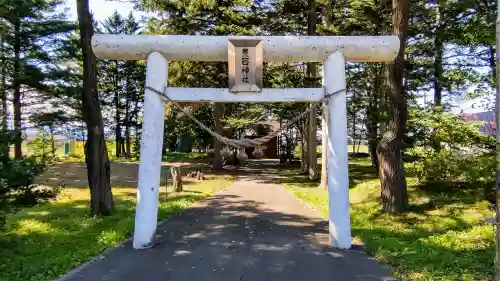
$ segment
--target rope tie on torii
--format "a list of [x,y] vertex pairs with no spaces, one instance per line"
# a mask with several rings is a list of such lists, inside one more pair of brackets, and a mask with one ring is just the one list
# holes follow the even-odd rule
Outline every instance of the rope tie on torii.
[[[193,121],[204,130],[212,136],[227,146],[233,147],[241,151],[242,149],[256,147],[256,151],[258,149],[260,155],[261,151],[260,147],[271,140],[279,135],[284,131],[301,119],[307,114],[316,109],[316,107],[311,107],[294,118],[286,125],[278,129],[263,137],[258,138],[254,139],[230,139],[223,136],[215,132],[205,125],[195,117],[189,112],[175,102],[170,99],[167,94],[167,87],[164,88],[164,92],[162,92],[149,86],[145,86],[145,89],[152,91],[159,95],[163,97],[168,101],[176,108],[181,111],[185,114]],[[346,90],[344,89],[339,90],[332,93],[327,93],[325,88],[325,97],[319,102],[326,102],[329,97],[337,94],[344,91]]]

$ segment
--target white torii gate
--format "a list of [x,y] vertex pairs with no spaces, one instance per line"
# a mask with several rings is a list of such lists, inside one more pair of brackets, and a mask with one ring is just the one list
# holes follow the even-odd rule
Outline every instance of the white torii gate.
[[[147,59],[146,86],[162,91],[167,85],[168,77],[168,61],[228,61],[228,39],[263,40],[263,61],[286,62],[324,62],[323,88],[289,89],[263,89],[259,92],[231,93],[227,88],[166,88],[168,96],[172,101],[193,102],[205,101],[222,102],[264,102],[321,101],[327,94],[337,93],[327,97],[327,106],[323,108],[326,117],[327,151],[330,241],[333,247],[347,249],[351,247],[351,237],[349,200],[346,95],[345,61],[366,62],[385,62],[392,61],[399,51],[400,42],[398,36],[304,36],[205,36],[161,35],[94,35],[92,42],[93,51],[98,58],[112,60],[140,60]],[[151,90],[146,89],[144,103],[144,117],[141,142],[139,176],[133,247],[137,249],[149,248],[153,245],[157,224],[158,202],[160,179],[164,124],[164,98]]]

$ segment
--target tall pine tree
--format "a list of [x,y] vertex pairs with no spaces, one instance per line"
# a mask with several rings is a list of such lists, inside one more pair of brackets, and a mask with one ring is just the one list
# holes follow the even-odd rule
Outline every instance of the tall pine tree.
[[4,81],[12,81],[10,86],[3,87],[12,89],[13,95],[14,130],[18,133],[16,135],[14,152],[16,157],[22,157],[22,116],[23,96],[27,93],[47,91],[47,81],[51,75],[44,69],[47,64],[53,63],[51,53],[58,47],[59,35],[70,31],[75,28],[74,24],[66,20],[65,15],[60,13],[56,13],[56,8],[65,2],[61,0],[28,0],[24,1],[12,0],[3,0],[0,12],[0,17],[3,21],[5,35],[2,39],[2,45],[4,57],[9,57],[4,62],[4,67],[11,70],[4,75],[10,77]]
[[403,78],[405,69],[404,62],[405,49],[408,31],[408,20],[409,6],[407,0],[393,0],[392,15],[393,34],[398,36],[400,40],[400,47],[399,52],[394,62],[390,63],[386,70],[387,88],[388,100],[391,105],[388,110],[388,121],[386,129],[379,144],[377,152],[379,163],[379,173],[381,185],[381,198],[383,211],[393,213],[407,211],[408,205],[407,184],[401,154],[402,145],[405,134],[406,115],[407,115],[405,91],[403,84]]
[[[115,140],[115,153],[116,157],[122,157],[122,145],[123,141],[122,134],[122,95],[124,91],[124,78],[125,74],[122,66],[125,62],[117,60],[113,61],[104,61],[103,66],[102,74],[99,79],[101,92],[104,94],[103,101],[108,97],[110,98],[109,107],[114,113],[111,124],[114,124]],[[103,22],[103,32],[107,34],[125,34],[125,19],[115,10],[115,12]]]
[[[224,35],[249,35],[261,32],[262,18],[258,16],[264,5],[264,1],[211,0],[205,1],[142,1],[143,7],[160,11],[160,15],[166,13],[170,14],[167,18],[159,17],[151,18],[149,22],[149,33],[160,34],[177,34]],[[222,62],[211,63],[207,62],[182,62],[180,63],[172,63],[169,69],[169,84],[177,86],[204,87],[216,87],[223,88],[227,87],[227,64]],[[224,134],[222,119],[228,117],[231,110],[230,106],[226,108],[224,104],[216,103],[212,105],[214,122],[210,125],[218,134]],[[220,153],[223,144],[214,138],[214,154],[213,169],[222,169],[222,159]]]
[[89,5],[88,0],[77,0],[77,9],[80,32],[80,37],[83,60],[83,83],[82,102],[83,116],[87,126],[87,140],[85,144],[85,151],[88,180],[91,196],[91,209],[93,214],[107,215],[111,214],[114,208],[113,196],[111,191],[110,178],[110,166],[107,149],[104,136],[104,127],[98,93],[97,86],[97,73],[96,58],[92,51],[91,42],[93,31],[92,17],[89,11]]

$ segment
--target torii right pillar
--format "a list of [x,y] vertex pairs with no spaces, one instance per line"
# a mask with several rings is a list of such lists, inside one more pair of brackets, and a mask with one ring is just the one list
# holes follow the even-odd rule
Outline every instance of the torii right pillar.
[[345,60],[342,53],[338,52],[328,56],[324,62],[324,75],[323,84],[327,98],[323,107],[324,112],[323,117],[326,124],[326,140],[327,149],[328,201],[330,242],[333,247],[341,249],[349,249],[351,245],[350,211],[349,198],[348,159],[347,120],[346,89]]

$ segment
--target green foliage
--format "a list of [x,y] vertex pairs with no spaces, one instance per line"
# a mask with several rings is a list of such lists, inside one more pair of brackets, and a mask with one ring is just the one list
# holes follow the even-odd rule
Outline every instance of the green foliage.
[[293,157],[296,159],[301,159],[302,151],[302,146],[300,142],[298,142],[293,151]]
[[[495,213],[488,209],[489,204],[476,192],[467,192],[460,190],[443,192],[433,187],[410,187],[408,191],[411,208],[408,213],[393,215],[382,213],[380,209],[380,183],[376,173],[366,158],[349,162],[350,199],[352,232],[355,241],[360,241],[364,246],[365,251],[379,261],[391,265],[398,280],[439,281],[461,281],[493,280],[494,236],[491,225],[485,223],[486,217],[490,217]],[[286,188],[292,191],[295,195],[326,216],[328,215],[328,190],[317,188],[317,183],[311,183],[303,176],[289,175],[281,178]],[[411,186],[416,182],[415,178],[409,176],[408,181]]]
[[485,183],[488,189],[492,188],[495,182],[496,162],[495,155],[492,153],[485,153],[470,157],[468,163],[462,169],[464,172],[463,176],[465,181],[469,183]]
[[[8,216],[6,227],[0,238],[2,246],[2,255],[0,255],[0,280],[19,281],[30,281],[53,280],[91,258],[97,255],[107,248],[115,246],[133,233],[136,187],[121,186],[113,190],[113,194],[117,203],[115,213],[111,216],[100,217],[96,216],[89,216],[90,208],[88,203],[90,195],[86,188],[65,188],[57,199],[49,203],[27,208]],[[208,180],[196,183],[185,183],[184,191],[180,194],[169,194],[168,200],[160,200],[158,207],[158,216],[160,220],[179,213],[194,203],[213,194],[232,183],[232,176],[216,176],[208,175]],[[159,198],[164,198],[163,193]],[[122,177],[130,175],[119,175]]]
[[[10,94],[14,88],[22,89],[25,98],[22,105],[28,107],[33,103],[50,103],[53,108],[65,108],[51,114],[31,109],[29,120],[43,130],[34,142],[43,155],[50,137],[66,124],[74,128],[81,124],[82,57],[78,33],[73,22],[66,21],[66,12],[58,9],[64,0],[0,0],[0,32],[2,52],[2,89],[4,101],[11,100]],[[411,1],[410,18],[410,29],[406,54],[405,86],[408,102],[413,105],[417,93],[430,92],[437,86],[442,87],[443,97],[478,96],[489,92],[493,85],[495,0],[475,1],[446,0],[440,1]],[[101,24],[95,21],[96,32],[116,34],[257,35],[307,35],[308,1],[304,0],[229,0],[225,1],[207,0],[140,0],[135,2],[139,8],[152,12],[142,28],[132,15],[125,17],[115,13]],[[485,183],[490,182],[494,163],[489,153],[494,146],[494,139],[477,132],[478,123],[461,120],[440,110],[410,107],[408,133],[405,142],[405,152],[422,159],[414,165],[421,181],[460,181]],[[138,159],[141,130],[141,108],[143,101],[145,67],[144,62],[130,61],[98,61],[100,96],[106,130],[116,137],[118,143],[131,143],[131,155]],[[387,120],[387,91],[384,87],[385,68],[381,63],[364,64],[349,62],[346,73],[349,97],[348,110],[348,128],[351,138],[367,138],[377,141],[380,137],[377,132]],[[390,1],[345,0],[341,1],[316,1],[318,21],[317,27],[318,35],[386,35],[391,28]],[[261,104],[235,104],[226,104],[222,120],[225,137],[241,138],[247,128],[253,128],[260,133],[265,133],[267,128],[252,125],[264,112],[271,111],[276,120],[284,123],[304,111],[305,103]],[[178,87],[227,87],[227,64],[220,62],[170,62],[168,85]],[[14,161],[1,154],[3,164],[0,178],[9,198],[1,202],[15,202],[13,195],[26,194],[21,201],[35,201],[29,194],[39,190],[31,184],[33,178],[45,166],[36,158],[24,158]],[[264,86],[273,88],[306,87],[310,82],[304,63],[266,62],[264,66]],[[204,149],[212,147],[213,139],[179,112],[166,107],[165,146],[174,150],[181,136],[195,136],[195,145]],[[300,131],[304,126],[303,120],[282,134],[287,143],[282,146],[300,158]],[[193,109],[193,114],[206,125],[214,129],[214,103],[182,105]],[[166,161],[192,160],[199,156],[166,153]],[[391,237],[380,243],[385,247],[398,240]],[[0,150],[8,146],[0,134]],[[457,153],[467,148],[471,154]],[[5,113],[0,119],[11,120]],[[436,148],[436,143],[445,145],[440,149]],[[472,87],[477,87],[473,93],[467,92]],[[20,65],[18,71],[14,70],[16,62]]]
[[424,156],[423,160],[416,166],[416,173],[419,180],[426,181],[433,181],[452,180],[458,178],[461,174],[461,167],[465,159],[457,155],[446,150],[443,150],[439,152],[431,152]]
[[407,74],[410,79],[406,82],[408,90],[412,93],[431,91],[430,101],[433,102],[432,94],[437,94],[442,97],[443,105],[447,97],[451,98],[460,97],[467,94],[470,89],[487,80],[490,75],[484,68],[490,66],[488,60],[489,53],[482,48],[471,48],[471,37],[482,36],[486,33],[492,36],[494,29],[487,27],[494,24],[493,20],[486,25],[484,18],[485,11],[493,12],[494,0],[478,1],[446,0],[442,1],[423,1],[419,0],[411,2],[409,36],[407,51]]
[[54,138],[56,134],[64,135],[66,132],[63,127],[70,122],[74,117],[67,112],[63,110],[55,110],[48,112],[34,112],[30,114],[30,120],[35,126],[38,130],[37,135],[34,141],[39,153],[43,155],[47,154],[49,151],[53,153],[53,156],[55,156],[55,142]]
[[[58,192],[58,188],[41,188],[33,184],[35,177],[41,173],[46,168],[46,163],[43,158],[35,156],[24,157],[13,159],[6,155],[7,150],[1,149],[0,155],[0,230],[3,224],[5,214],[13,207],[30,205],[34,205],[41,202],[54,197]],[[15,133],[9,131],[7,132],[0,132],[0,140],[1,146],[8,146],[15,139]]]
[[239,130],[246,129],[251,126],[261,119],[263,115],[267,113],[265,108],[253,106],[254,107],[243,108],[239,110],[239,114],[236,116],[229,116],[224,120],[226,124],[226,128],[239,129]]
[[[75,22],[66,21],[66,14],[58,9],[65,2],[61,0],[28,0],[24,1],[10,0],[1,0],[0,5],[0,22],[2,22],[2,29],[0,35],[2,39],[2,56],[4,60],[2,67],[2,79],[5,84],[1,87],[13,90],[14,124],[14,129],[21,130],[21,116],[23,106],[27,106],[26,102],[21,103],[23,96],[30,92],[30,103],[41,103],[53,97],[58,90],[55,82],[58,78],[60,73],[58,64],[60,60],[58,55],[63,46],[68,34],[76,28]],[[16,147],[21,148],[21,138],[17,137],[16,142]]]
[[447,181],[450,182],[464,182],[472,185],[480,183],[489,184],[493,184],[495,179],[495,160],[494,155],[490,153],[478,154],[461,154],[447,150],[442,150],[439,152],[429,152],[415,165],[415,169],[418,179],[423,182]]
[[[104,122],[106,126],[111,129],[115,142],[114,151],[117,158],[124,157],[129,158],[138,156],[138,150],[133,148],[133,144],[139,142],[141,123],[140,117],[141,113],[141,106],[144,99],[145,61],[122,61],[98,60],[99,75],[98,84],[101,100]],[[105,19],[101,25],[96,25],[97,33],[112,34],[126,34],[131,35],[143,33],[138,22],[131,13],[126,17],[121,16],[116,10],[112,15]]]
[[209,159],[209,155],[205,153],[192,153],[172,152],[168,152],[163,155],[163,157],[162,161],[167,162],[197,162],[201,160]]
[[0,192],[5,200],[7,200],[6,204],[13,206],[27,206],[34,205],[55,197],[59,193],[59,188],[42,188],[34,184],[33,184],[35,177],[42,173],[46,167],[46,163],[38,157],[30,156],[11,160],[0,169],[0,181],[1,183]]
[[407,137],[405,141],[405,146],[407,149],[417,147],[421,147],[429,149],[433,149],[433,144],[438,143],[445,145],[446,148],[452,150],[461,150],[467,148],[490,151],[494,149],[495,141],[493,137],[480,133],[479,128],[482,122],[476,122],[462,119],[455,115],[434,110],[430,108],[411,108],[408,120],[408,129]]
[[[107,127],[112,129],[115,140],[115,145],[114,149],[116,158],[137,156],[137,151],[132,150],[132,145],[140,135],[141,123],[139,119],[141,114],[141,107],[143,100],[143,96],[145,76],[145,63],[138,61],[98,61],[99,73],[98,85],[101,95],[101,102],[104,121]],[[131,12],[127,17],[121,16],[116,10],[112,15],[105,19],[102,25],[97,26],[97,33],[114,34],[126,34],[130,35],[139,34],[142,32],[137,21]]]
[[[301,159],[302,149],[302,147],[299,141],[295,147],[295,148],[293,151],[293,158],[296,159]],[[317,156],[317,158],[321,158],[322,156],[322,154],[321,145],[319,145],[316,150]],[[350,153],[352,150],[352,146],[350,145],[348,147]]]
[[[151,17],[148,22],[146,33],[153,34],[182,34],[227,35],[292,34],[302,33],[306,34],[307,19],[302,16],[298,17],[293,11],[289,10],[280,18],[275,17],[274,11],[284,11],[286,5],[293,4],[286,1],[276,1],[276,3],[268,3],[264,1],[160,1],[141,1],[142,8],[157,10],[168,13],[170,17]],[[268,128],[253,126],[256,119],[262,117],[264,113],[272,109],[277,119],[282,119],[296,116],[303,108],[303,104],[275,104],[271,105],[255,104],[232,103],[225,106],[222,123],[224,136],[235,138],[242,138],[247,129],[254,129],[258,135],[268,133]],[[227,87],[227,64],[218,62],[172,62],[169,66],[169,85],[177,87]],[[180,135],[196,136],[195,144],[203,149],[212,147],[212,138],[181,114],[174,110],[167,112],[165,128],[165,141],[166,147],[174,149]],[[290,87],[304,87],[307,83],[303,64],[279,63],[264,63],[263,80],[265,87],[285,88]],[[213,102],[200,105],[184,105],[191,107],[195,116],[210,128],[215,129],[214,106]],[[305,2],[301,1],[297,8],[302,7]]]
[[3,179],[5,184],[11,191],[16,189],[23,190],[27,187],[31,187],[32,184],[36,176],[42,172],[46,166],[44,162],[40,161],[37,157],[25,157],[23,158],[10,160],[8,164],[3,166],[0,172],[0,178]]
[[[412,109],[410,113],[408,135],[406,142],[406,153],[415,156],[417,160],[413,166],[413,170],[422,184],[432,183],[436,184],[440,182],[445,185],[452,183],[455,187],[468,188],[475,188],[482,191],[486,196],[490,196],[490,190],[495,178],[495,162],[493,153],[495,145],[494,137],[479,132],[480,122],[464,120],[457,116],[431,109]],[[437,148],[435,144],[440,144]]]
[[40,129],[39,129],[35,137],[36,138],[31,141],[30,145],[37,151],[39,156],[46,158],[49,154],[51,151],[52,146],[51,146],[53,138],[49,131],[43,128],[42,128]]

